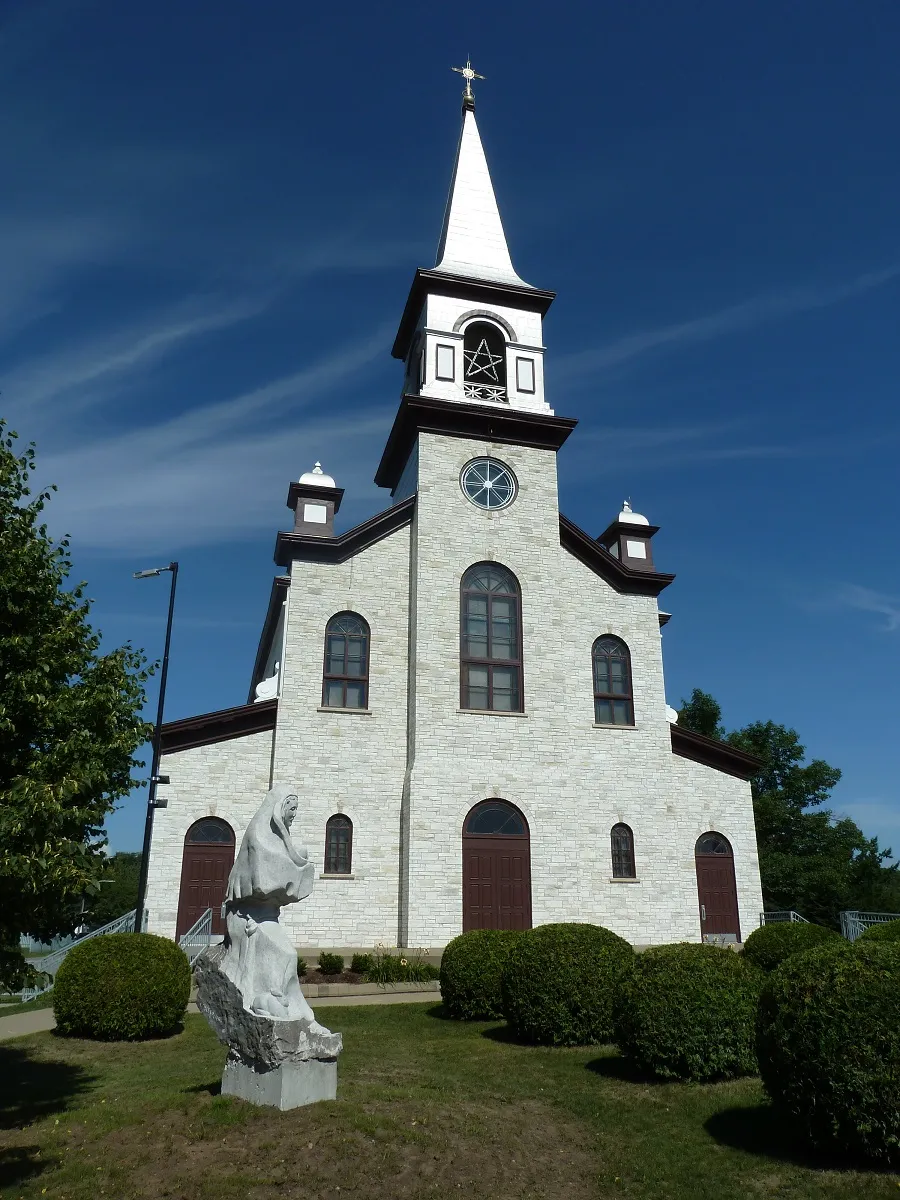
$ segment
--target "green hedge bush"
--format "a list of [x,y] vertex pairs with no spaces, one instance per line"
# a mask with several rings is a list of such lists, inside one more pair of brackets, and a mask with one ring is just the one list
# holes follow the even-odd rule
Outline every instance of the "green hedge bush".
[[786,958],[840,937],[834,930],[810,923],[792,922],[773,922],[762,926],[755,930],[747,937],[742,953],[746,961],[750,962],[768,972],[777,968]]
[[728,947],[687,943],[653,947],[636,956],[633,971],[622,982],[613,1005],[614,1033],[621,1052],[641,1070],[665,1079],[711,1080],[756,1073],[755,1022],[758,999],[766,975]]
[[512,947],[502,973],[501,988],[504,1015],[516,1037],[523,1041],[551,1045],[586,1045],[610,1041],[612,1036],[612,999],[634,964],[634,951],[628,942],[606,929],[591,924],[562,923],[543,925],[522,933]]
[[342,974],[344,967],[344,957],[335,953],[323,952],[319,954],[318,964],[318,968],[321,973],[327,975],[333,975]]
[[72,948],[61,964],[54,981],[53,1006],[57,1029],[64,1034],[104,1040],[139,1040],[172,1032],[180,1024],[186,1009],[191,989],[191,971],[186,955],[172,940],[147,933],[107,934],[90,939]]
[[355,973],[362,975],[367,975],[371,970],[373,966],[373,955],[368,953],[356,953],[352,956],[350,970]]
[[873,942],[895,942],[900,941],[900,919],[869,926],[860,936],[858,941]]
[[440,968],[440,984],[443,1007],[451,1018],[462,1020],[487,1020],[503,1017],[501,986],[502,971],[512,947],[522,935],[517,931],[485,929],[466,932],[450,941],[443,951]]
[[757,1022],[757,1050],[762,1080],[775,1105],[815,1146],[866,1157],[889,1166],[900,1167],[900,943],[864,941],[830,944],[787,959],[768,979],[762,991]]

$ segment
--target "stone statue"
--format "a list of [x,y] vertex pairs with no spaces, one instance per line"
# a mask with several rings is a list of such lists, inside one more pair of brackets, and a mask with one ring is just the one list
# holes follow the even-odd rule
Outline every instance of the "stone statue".
[[289,830],[298,810],[298,798],[290,787],[281,786],[271,789],[246,830],[228,881],[225,906],[226,935],[223,945],[200,956],[195,966],[199,1007],[230,1051],[223,1078],[222,1092],[284,1109],[336,1096],[336,1066],[342,1038],[319,1025],[299,985],[296,948],[279,921],[281,907],[310,896],[316,871],[305,846],[294,846]]

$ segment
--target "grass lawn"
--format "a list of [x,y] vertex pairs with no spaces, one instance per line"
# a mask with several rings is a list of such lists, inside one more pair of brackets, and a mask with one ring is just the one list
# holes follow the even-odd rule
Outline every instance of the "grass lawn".
[[181,1197],[199,1200],[251,1200],[436,1197],[576,1199],[637,1196],[651,1200],[730,1200],[737,1197],[847,1198],[900,1196],[900,1176],[850,1167],[805,1153],[771,1114],[757,1080],[711,1085],[651,1084],[635,1079],[611,1048],[547,1050],[510,1043],[501,1024],[460,1024],[443,1019],[439,1005],[415,1004],[316,1009],[323,1022],[345,1034],[337,1100],[281,1114],[217,1095],[225,1053],[201,1016],[189,1016],[182,1034],[144,1044],[101,1044],[40,1034],[0,1044],[0,1196],[57,1200],[94,1200],[98,1197]]

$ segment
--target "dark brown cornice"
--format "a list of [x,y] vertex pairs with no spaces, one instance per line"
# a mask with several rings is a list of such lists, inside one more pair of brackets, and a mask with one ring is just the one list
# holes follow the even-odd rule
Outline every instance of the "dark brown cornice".
[[273,579],[267,611],[255,659],[248,698],[248,703],[253,703],[256,686],[261,680],[277,624],[290,583],[290,576],[277,576]]
[[545,315],[556,296],[555,292],[524,286],[490,282],[446,273],[433,269],[420,268],[416,271],[392,350],[393,357],[403,360],[407,358],[410,346],[426,297],[429,293],[452,296],[467,301],[517,308]]
[[404,394],[375,477],[376,485],[395,489],[408,459],[416,438],[421,431],[503,444],[519,445],[558,451],[577,424],[577,420],[513,409],[506,405],[476,405]]
[[333,487],[324,487],[304,484],[297,482],[291,482],[289,489],[288,498],[286,504],[289,509],[295,510],[300,499],[308,499],[327,502],[333,500],[335,515],[339,510],[345,489]]
[[619,592],[625,594],[656,596],[674,580],[675,575],[651,571],[641,571],[633,569],[620,562],[595,540],[561,513],[559,519],[561,545]]
[[278,700],[272,699],[253,704],[249,704],[170,722],[161,727],[161,748],[163,755],[254,734],[273,730],[275,726]]
[[674,724],[670,724],[672,753],[747,781],[758,773],[764,764],[760,759],[719,740],[710,738]]
[[411,522],[416,500],[415,496],[411,496],[337,537],[327,538],[281,532],[276,536],[275,563],[286,568],[294,560],[330,563],[342,563]]

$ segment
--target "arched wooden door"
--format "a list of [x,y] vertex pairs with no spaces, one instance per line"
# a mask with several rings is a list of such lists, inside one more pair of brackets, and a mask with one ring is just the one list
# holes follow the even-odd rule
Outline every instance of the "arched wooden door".
[[741,941],[733,852],[730,843],[721,835],[715,832],[708,832],[698,839],[695,849],[695,855],[701,934],[733,935],[737,941]]
[[526,819],[514,806],[501,799],[489,799],[475,806],[469,813],[464,824],[462,840],[463,876],[463,932],[478,929],[501,929],[522,930],[531,928],[530,836]]
[[235,855],[235,834],[228,823],[216,817],[208,817],[194,823],[188,830],[185,839],[176,932],[176,936],[183,934],[203,915],[207,908],[212,908],[212,933],[224,935],[225,927],[221,914],[221,906],[225,898],[226,886]]

